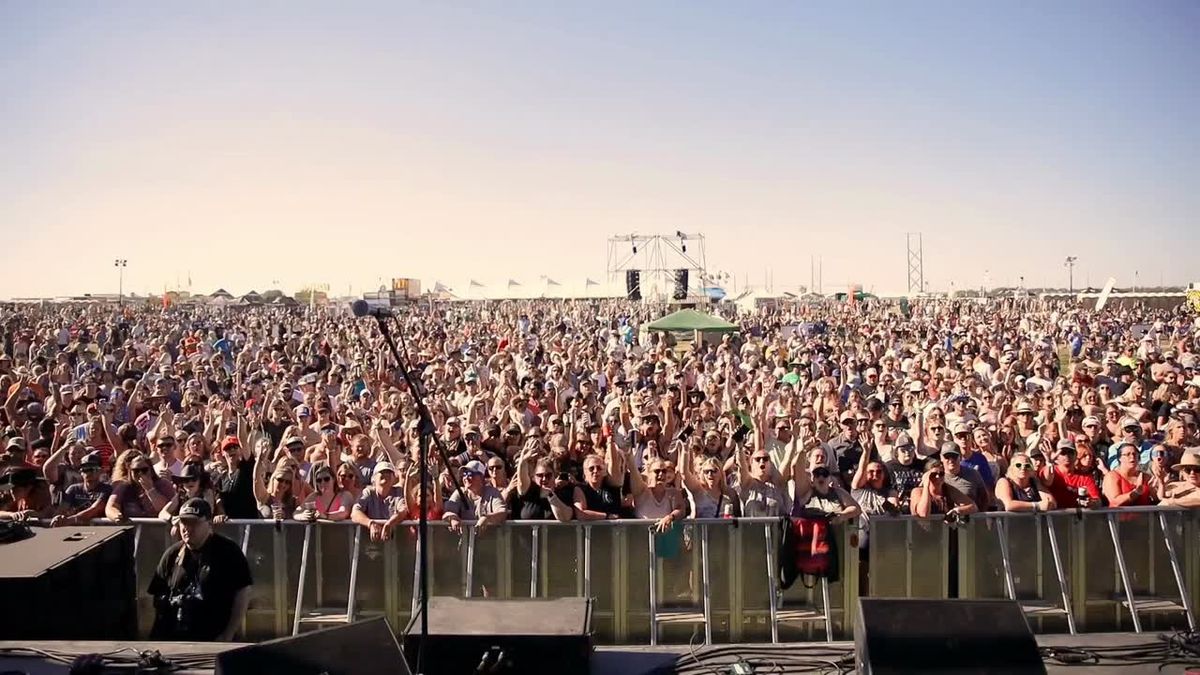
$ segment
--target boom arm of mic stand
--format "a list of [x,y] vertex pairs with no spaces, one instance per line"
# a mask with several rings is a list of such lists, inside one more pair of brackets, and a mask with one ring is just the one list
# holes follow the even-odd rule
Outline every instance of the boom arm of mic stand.
[[[419,419],[419,431],[422,436],[431,438],[445,467],[450,468],[449,456],[444,443],[436,433],[436,428],[433,423],[432,417],[420,389],[410,373],[408,360],[401,356],[384,318],[377,314],[375,316],[381,332],[387,344],[401,371],[405,381],[416,402]],[[465,504],[468,498],[457,476],[451,471],[449,473],[456,491]],[[422,464],[427,464],[427,458],[423,452],[420,459]]]

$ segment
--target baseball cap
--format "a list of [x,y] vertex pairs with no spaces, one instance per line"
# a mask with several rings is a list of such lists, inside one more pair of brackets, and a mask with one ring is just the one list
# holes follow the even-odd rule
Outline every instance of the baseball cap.
[[178,514],[179,520],[198,519],[211,520],[213,515],[211,506],[205,499],[197,497],[187,500],[181,507]]
[[385,461],[381,461],[376,463],[372,471],[372,477],[386,471],[392,472],[394,475],[396,472],[396,468],[389,462]]
[[240,441],[237,436],[229,435],[222,440],[220,444],[220,449],[227,452],[232,447],[240,447]]
[[1082,426],[1086,428],[1086,427],[1091,426],[1100,426],[1100,421],[1098,417],[1094,416],[1087,416],[1082,421]]
[[93,451],[85,455],[81,458],[80,465],[81,468],[86,467],[92,467],[97,468],[102,465],[102,457],[100,453]]
[[915,393],[920,392],[924,390],[924,385],[921,381],[915,380],[908,383],[907,388],[909,392]]
[[1076,453],[1076,448],[1074,443],[1070,440],[1065,438],[1059,440],[1056,445],[1056,450],[1060,452],[1065,451],[1069,451],[1072,453]]
[[1131,417],[1125,417],[1120,420],[1120,428],[1123,430],[1132,427],[1136,427],[1140,429],[1140,424],[1136,420]]
[[487,472],[485,466],[480,462],[476,460],[473,460],[463,465],[462,470],[465,473],[473,473],[479,475],[483,475]]
[[297,417],[312,417],[312,412],[310,407],[306,405],[301,405],[297,407],[295,412]]
[[958,444],[953,441],[947,441],[942,444],[940,448],[940,453],[942,457],[951,456],[961,456],[961,450]]
[[1017,405],[1016,412],[1017,414],[1026,413],[1031,413],[1035,411],[1029,401],[1022,401]]
[[847,411],[843,411],[839,417],[839,422],[854,421],[855,419],[855,414],[848,410]]

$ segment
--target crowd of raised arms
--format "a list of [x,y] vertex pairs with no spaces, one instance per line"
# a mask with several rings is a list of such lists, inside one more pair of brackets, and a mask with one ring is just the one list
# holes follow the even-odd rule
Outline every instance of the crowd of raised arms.
[[[1200,506],[1197,414],[1200,410],[1200,331],[1190,310],[1088,309],[1030,299],[991,302],[914,301],[910,308],[879,301],[781,306],[738,315],[722,310],[740,329],[700,340],[642,329],[663,307],[615,300],[421,304],[399,309],[396,329],[425,393],[446,458],[432,448],[429,515],[458,532],[465,522],[486,529],[509,519],[597,520],[639,518],[664,531],[688,518],[778,516],[822,510],[835,522],[887,513],[945,517],[987,510],[1029,511],[1162,504]],[[216,519],[352,520],[378,539],[392,538],[398,524],[419,516],[418,427],[413,396],[372,319],[356,319],[344,308],[15,306],[2,309],[0,517],[55,525],[151,517],[170,521],[190,497],[208,500]]]

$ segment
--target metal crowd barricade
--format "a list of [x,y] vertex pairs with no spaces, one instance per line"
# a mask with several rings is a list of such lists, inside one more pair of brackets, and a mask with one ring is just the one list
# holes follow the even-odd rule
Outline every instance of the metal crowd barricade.
[[[443,522],[430,523],[431,594],[507,598],[585,596],[595,598],[594,622],[598,641],[617,644],[684,642],[702,633],[704,643],[788,641],[849,638],[858,596],[1011,598],[1021,602],[1037,632],[1086,632],[1195,627],[1194,609],[1200,590],[1200,511],[1140,507],[1110,510],[1058,511],[1043,514],[987,513],[953,529],[936,518],[883,516],[869,518],[864,550],[858,549],[854,524],[838,530],[840,578],[778,592],[777,518],[688,520],[681,523],[685,536],[680,551],[668,552],[648,520],[578,522],[514,521],[481,532],[465,522],[462,534],[451,533]],[[408,624],[417,600],[416,522],[397,527],[390,542],[374,542],[355,524],[248,520],[217,524],[217,530],[239,543],[250,564],[256,586],[242,631],[251,640],[301,633],[305,627],[385,615],[400,632]],[[170,525],[157,519],[134,520],[135,570],[142,590],[172,539]],[[143,634],[149,631],[154,606],[143,592],[138,599]],[[860,552],[868,585],[859,589]]]

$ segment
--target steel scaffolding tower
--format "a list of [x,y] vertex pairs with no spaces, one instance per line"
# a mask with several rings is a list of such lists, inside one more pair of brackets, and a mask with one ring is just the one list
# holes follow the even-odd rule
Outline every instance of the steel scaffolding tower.
[[908,290],[909,295],[923,293],[925,289],[923,275],[923,256],[922,233],[906,233],[907,254]]

